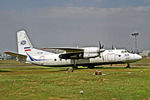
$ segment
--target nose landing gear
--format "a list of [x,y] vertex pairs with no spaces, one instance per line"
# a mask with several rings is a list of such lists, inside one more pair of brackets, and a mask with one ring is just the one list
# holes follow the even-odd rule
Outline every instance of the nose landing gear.
[[126,68],[130,68],[130,64],[128,63],[126,67]]

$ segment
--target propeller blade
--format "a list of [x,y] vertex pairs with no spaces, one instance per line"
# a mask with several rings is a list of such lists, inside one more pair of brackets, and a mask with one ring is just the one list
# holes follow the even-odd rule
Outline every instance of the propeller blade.
[[103,47],[104,49],[104,44],[103,46],[99,40],[99,49],[98,53],[100,57],[101,52],[105,51],[104,50]]
[[99,52],[98,53],[100,57],[100,54],[101,44],[99,40]]
[[99,40],[99,49],[101,49],[101,44]]
[[103,49],[104,48],[104,44],[103,46],[99,40],[99,49]]

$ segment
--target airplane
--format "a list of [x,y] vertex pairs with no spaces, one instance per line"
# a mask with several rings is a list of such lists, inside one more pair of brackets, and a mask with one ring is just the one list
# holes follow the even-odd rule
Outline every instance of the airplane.
[[33,47],[33,46],[26,33],[28,33],[24,30],[20,30],[18,31],[17,32],[17,39],[18,53],[10,52],[4,52],[9,55],[14,56],[19,60],[22,60],[26,62],[27,63],[31,63],[36,65],[54,67],[65,67],[72,66],[75,70],[77,67],[78,66],[86,66],[89,68],[93,68],[97,65],[114,64],[127,64],[127,67],[130,67],[130,63],[133,63],[143,58],[140,55],[131,53],[124,49],[113,49],[107,50],[103,49],[105,45],[101,45],[100,41],[98,47],[63,47],[45,48],[37,48]]

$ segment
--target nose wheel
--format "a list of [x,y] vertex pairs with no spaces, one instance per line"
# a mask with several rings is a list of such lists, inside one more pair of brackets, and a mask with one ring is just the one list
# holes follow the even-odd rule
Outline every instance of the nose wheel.
[[126,68],[130,68],[130,64],[128,63],[126,67]]

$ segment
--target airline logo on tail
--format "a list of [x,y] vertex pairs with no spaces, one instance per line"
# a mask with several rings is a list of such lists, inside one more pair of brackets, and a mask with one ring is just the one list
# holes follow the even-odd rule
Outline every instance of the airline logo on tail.
[[25,39],[24,41],[23,39],[21,42],[21,45],[25,45],[26,43]]

